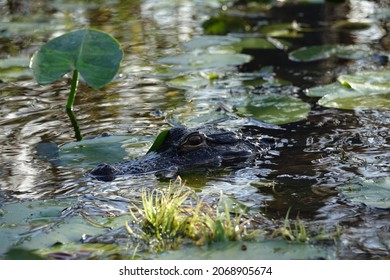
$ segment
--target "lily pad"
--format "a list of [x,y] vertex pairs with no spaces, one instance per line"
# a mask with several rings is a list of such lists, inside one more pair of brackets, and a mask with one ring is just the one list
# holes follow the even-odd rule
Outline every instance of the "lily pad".
[[158,60],[158,63],[165,64],[175,65],[180,66],[177,70],[189,70],[204,69],[224,67],[241,65],[242,64],[247,63],[251,60],[251,56],[245,54],[231,53],[228,54],[224,53],[214,53],[216,54],[209,53],[199,54],[191,53],[179,55],[176,56],[166,57]]
[[283,42],[275,39],[273,40],[261,37],[243,37],[240,42],[235,43],[234,46],[237,51],[241,51],[243,49],[272,49],[283,48],[288,45],[287,44],[286,42]]
[[56,165],[69,165],[90,168],[101,162],[111,163],[120,161],[130,156],[131,157],[139,156],[149,146],[151,141],[147,137],[131,136],[99,136],[92,138],[88,138],[78,141],[65,143],[64,145],[58,146],[54,143],[39,143],[36,148],[38,155]]
[[326,107],[346,109],[390,109],[390,70],[383,70],[381,71],[374,71],[364,72],[347,75],[343,75],[338,78],[338,82],[323,86],[311,88],[307,92],[307,96],[319,97],[323,97],[318,100],[318,104]]
[[[224,242],[214,243],[206,247],[193,246],[189,246],[184,250],[175,250],[169,251],[164,254],[157,255],[153,258],[160,259],[168,259],[172,260],[183,259],[193,259],[240,260],[246,260],[250,259],[255,260],[259,260],[263,259],[268,260],[277,259],[275,260],[312,259],[336,259],[335,252],[322,246],[316,246],[304,243],[293,243],[282,240],[265,240],[267,239],[254,242],[246,241],[245,243],[239,242]],[[243,251],[243,247],[248,249]]]
[[343,186],[339,187],[340,192],[344,195],[345,198],[356,204],[364,204],[370,207],[390,209],[390,177],[382,177],[380,178],[372,179],[368,179],[358,178]]
[[350,31],[355,30],[364,30],[369,29],[372,25],[372,23],[370,22],[361,22],[353,21],[341,20],[343,21],[338,21],[332,25],[332,28],[342,30],[346,30]]
[[196,37],[189,41],[184,44],[184,48],[188,51],[192,51],[192,50],[205,48],[218,45],[229,45],[240,42],[240,38],[229,36],[209,36],[205,35],[207,36],[202,36]]
[[149,142],[127,136],[106,136],[102,137],[98,137],[90,139],[86,139],[79,141],[66,143],[59,148],[59,158],[61,163],[68,165],[75,165],[85,167],[92,167],[101,162],[111,163],[120,161],[127,157],[128,153],[125,148],[125,146],[131,144],[139,146],[140,144],[146,146],[145,142],[149,143]]
[[247,25],[247,24],[243,18],[239,17],[224,15],[218,15],[216,16],[211,18],[205,21],[203,24],[204,33],[210,35],[223,35],[229,33],[240,33],[244,32]]
[[374,95],[371,96],[366,94],[360,93],[344,93],[336,92],[332,94],[328,94],[321,98],[318,102],[319,105],[326,107],[344,109],[371,109],[386,110],[390,108],[390,92],[386,94]]
[[88,85],[94,88],[100,88],[112,80],[116,74],[123,56],[123,53],[118,42],[112,37],[106,33],[96,30],[90,29],[86,29],[68,33],[51,40],[35,53],[31,60],[31,67],[33,71],[34,78],[41,84],[50,84],[69,72],[77,69]]
[[334,56],[335,57],[346,59],[360,59],[372,55],[372,51],[369,47],[354,45],[314,45],[316,46],[305,47],[298,49],[294,51],[289,54],[289,59],[293,61],[300,62],[309,62],[321,60],[329,58]]
[[308,30],[307,28],[303,29],[298,23],[294,22],[291,22],[287,23],[274,23],[261,27],[258,31],[263,34],[268,36],[275,37],[296,38],[304,37],[303,36],[302,31]]
[[211,79],[207,79],[197,74],[189,74],[191,75],[186,75],[175,78],[167,82],[168,86],[175,88],[182,89],[197,89],[209,86],[211,82]]
[[3,68],[17,67],[21,67],[25,68],[28,67],[30,59],[26,56],[21,56],[17,57],[12,57],[4,59],[0,59],[0,69]]
[[244,105],[238,105],[236,109],[238,114],[248,117],[254,118],[268,123],[277,124],[283,124],[298,121],[306,118],[310,111],[310,105],[295,97],[276,94],[268,94],[266,95],[252,95]]

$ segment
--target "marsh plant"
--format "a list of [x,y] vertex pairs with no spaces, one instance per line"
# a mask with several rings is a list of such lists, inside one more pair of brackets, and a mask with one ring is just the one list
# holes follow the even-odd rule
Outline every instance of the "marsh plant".
[[175,248],[187,240],[193,241],[197,245],[201,246],[212,242],[244,240],[253,239],[261,236],[260,231],[255,229],[246,229],[251,220],[244,218],[242,214],[232,214],[226,202],[220,208],[211,206],[205,203],[201,197],[192,190],[186,187],[183,181],[180,178],[170,183],[167,190],[144,190],[142,193],[142,207],[134,206],[134,210],[129,209],[134,221],[131,225],[126,224],[126,228],[131,236],[139,241],[153,246],[153,250],[160,252],[167,249]]
[[73,105],[74,103],[80,75],[85,83],[95,89],[100,89],[114,79],[119,69],[121,61],[123,57],[123,52],[118,41],[107,33],[93,29],[84,29],[77,31],[66,33],[49,41],[36,52],[31,59],[30,64],[35,80],[42,85],[53,83],[70,72],[72,73],[72,80],[66,108],[69,117],[75,130],[77,140],[81,140],[82,137],[73,111]]
[[285,240],[303,242],[307,242],[309,239],[306,228],[302,220],[300,220],[298,216],[293,222],[290,222],[289,216],[291,209],[290,207],[287,212],[286,216],[284,220],[284,225],[280,227],[275,230],[274,231],[271,237],[280,236]]

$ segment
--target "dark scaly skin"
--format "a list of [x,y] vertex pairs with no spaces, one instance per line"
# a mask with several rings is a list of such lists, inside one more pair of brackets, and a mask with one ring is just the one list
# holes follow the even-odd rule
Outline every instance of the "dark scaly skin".
[[120,175],[153,173],[168,174],[176,174],[185,171],[202,168],[215,168],[229,166],[245,166],[249,165],[257,158],[263,155],[271,148],[273,140],[268,137],[264,139],[260,136],[248,136],[239,131],[236,132],[210,126],[201,127],[188,129],[183,127],[177,127],[171,128],[162,145],[155,150],[143,156],[109,165],[104,163],[100,164],[91,171],[91,176],[97,179],[105,181],[109,181]]

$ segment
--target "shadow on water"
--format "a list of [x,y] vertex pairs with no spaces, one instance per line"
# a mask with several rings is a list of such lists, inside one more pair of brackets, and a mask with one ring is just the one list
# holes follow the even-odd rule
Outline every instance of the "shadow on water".
[[[341,74],[389,67],[384,54],[390,50],[388,16],[379,10],[390,11],[386,1],[347,1],[340,3],[325,2],[313,4],[276,4],[265,6],[253,3],[249,11],[245,1],[236,1],[236,5],[220,4],[218,0],[201,3],[194,1],[181,1],[179,5],[166,1],[111,1],[103,5],[98,1],[80,1],[76,9],[63,1],[4,1],[0,6],[0,16],[4,19],[0,24],[0,222],[2,226],[0,256],[11,247],[18,246],[38,250],[54,246],[69,246],[67,258],[127,258],[135,251],[126,238],[115,243],[112,236],[123,236],[123,231],[115,231],[131,218],[128,209],[130,204],[140,205],[142,189],[167,188],[168,182],[153,175],[120,178],[112,182],[98,182],[84,175],[99,162],[109,160],[113,162],[142,155],[147,151],[159,131],[170,127],[169,122],[182,121],[191,125],[202,120],[225,118],[233,120],[221,126],[236,126],[235,120],[244,118],[235,111],[244,96],[275,93],[300,99],[309,104],[310,111],[304,119],[279,125],[284,129],[272,131],[272,135],[283,143],[253,165],[244,168],[194,172],[181,175],[188,185],[205,196],[205,202],[215,205],[221,192],[247,207],[260,228],[264,227],[270,233],[282,225],[290,208],[290,219],[299,217],[313,236],[323,233],[340,232],[337,241],[326,240],[317,247],[300,247],[290,243],[283,258],[390,259],[390,211],[351,201],[340,191],[340,187],[356,179],[375,179],[389,176],[390,156],[390,110],[348,110],[319,107],[316,98],[305,96],[306,88],[332,83]],[[37,86],[27,68],[29,58],[37,48],[49,39],[65,32],[84,27],[95,27],[110,33],[121,42],[125,55],[119,75],[114,82],[101,90],[93,90],[81,83],[75,106],[75,112],[82,134],[88,139],[104,134],[114,135],[113,142],[75,144],[73,130],[64,108],[68,90],[67,77],[50,86]],[[194,69],[187,68],[181,73],[173,72],[174,67],[158,64],[158,59],[183,53],[183,45],[191,39],[205,35],[232,35],[242,38],[255,36],[287,41],[290,47],[268,48],[244,47],[240,53],[250,55],[253,59],[236,67],[218,68],[204,71],[216,72],[222,78],[199,88],[174,84],[174,79],[187,74],[193,75]],[[368,56],[357,60],[334,57],[305,63],[289,60],[289,52],[304,46],[338,44],[358,45],[363,42],[382,57]],[[185,249],[160,255],[144,255],[148,258],[181,258],[184,250],[191,250],[192,258],[257,258],[233,244],[214,244],[208,249],[191,246]],[[94,237],[109,241],[104,255],[78,255],[82,248],[79,239]],[[266,81],[286,81],[288,85],[283,92],[281,84],[245,86],[241,79],[254,74],[272,65],[272,74],[264,76]],[[250,243],[254,251],[264,256],[285,241],[276,238],[269,243]],[[269,24],[293,23],[284,35],[263,34]],[[210,24],[225,18],[227,23],[223,29],[209,29]],[[352,22],[371,21],[370,26],[346,25],[346,19]],[[229,22],[244,22],[245,26],[228,26]],[[302,27],[293,30],[296,22]]]

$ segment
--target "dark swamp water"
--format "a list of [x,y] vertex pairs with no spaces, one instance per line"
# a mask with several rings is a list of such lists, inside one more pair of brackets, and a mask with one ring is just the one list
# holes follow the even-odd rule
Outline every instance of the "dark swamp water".
[[[363,109],[351,99],[347,99],[354,109],[317,104],[319,97],[307,96],[307,89],[335,82],[340,75],[368,71],[388,71],[390,5],[385,1],[268,1],[248,2],[171,0],[161,1],[73,1],[60,0],[56,1],[0,1],[0,116],[0,257],[5,258],[15,247],[31,250],[50,258],[137,258],[160,259],[168,258],[213,259],[390,259],[390,148],[390,122],[389,93],[381,95],[380,100],[365,94],[364,99],[373,99],[376,106]],[[257,227],[265,230],[264,238],[245,242],[246,250],[242,250],[243,241],[217,242],[199,247],[188,242],[177,249],[155,254],[149,249],[139,250],[124,233],[118,231],[131,217],[127,211],[130,204],[140,205],[142,189],[166,188],[168,181],[152,175],[119,178],[112,182],[99,182],[84,175],[100,161],[116,161],[144,154],[160,131],[177,122],[192,126],[221,119],[220,126],[235,128],[243,124],[257,125],[257,119],[280,125],[284,129],[273,132],[281,144],[253,166],[236,170],[227,169],[197,174],[181,174],[187,186],[195,189],[210,204],[217,203],[221,192],[240,205],[244,205]],[[107,132],[114,136],[106,139],[85,140],[81,145],[75,141],[73,128],[64,109],[69,88],[69,79],[65,78],[49,86],[37,86],[28,68],[29,59],[38,48],[50,39],[67,32],[91,26],[109,33],[120,42],[125,55],[117,78],[102,90],[94,90],[81,83],[76,100],[75,113],[84,138],[93,137]],[[331,55],[311,61],[298,61],[291,58],[290,53],[298,48],[317,45],[348,45],[347,55]],[[272,233],[283,225],[290,208],[289,218],[293,221],[299,217],[309,235],[305,242],[286,240]],[[84,243],[80,240],[96,236],[95,243]]]

